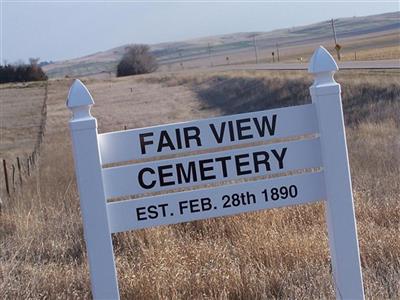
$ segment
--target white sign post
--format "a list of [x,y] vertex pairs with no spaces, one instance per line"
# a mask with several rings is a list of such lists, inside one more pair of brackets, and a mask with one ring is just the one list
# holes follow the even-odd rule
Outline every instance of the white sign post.
[[312,100],[316,107],[321,141],[322,158],[324,169],[326,192],[326,215],[328,227],[329,242],[334,280],[337,298],[342,299],[358,299],[363,298],[363,286],[355,218],[346,140],[343,116],[340,85],[334,81],[333,76],[338,69],[333,57],[321,46],[314,53],[309,66],[309,72],[315,76],[314,84],[310,88]]
[[[333,57],[321,46],[315,52],[310,63],[309,72],[315,75],[315,82],[310,89],[313,103],[305,105],[161,126],[98,134],[96,119],[90,115],[90,108],[94,102],[86,87],[77,79],[71,87],[67,101],[68,108],[72,110],[73,116],[70,122],[76,171],[91,278],[93,297],[97,299],[119,299],[119,295],[111,236],[112,233],[203,219],[279,207],[309,203],[325,200],[334,281],[337,299],[364,299],[360,262],[340,94],[340,85],[333,80],[333,74],[338,69]],[[138,199],[108,202],[108,199],[135,195],[144,195]],[[174,154],[174,158],[157,159],[149,162],[128,163],[133,160],[149,159]],[[147,194],[168,190],[167,194],[152,196]],[[232,180],[254,179],[233,184]],[[103,166],[112,163],[123,164],[116,167]],[[226,146],[237,146],[243,147],[226,150]],[[198,186],[196,190],[178,190]],[[180,153],[189,154],[182,157],[175,157]],[[191,153],[202,149],[202,154]]]
[[103,184],[101,162],[98,143],[97,122],[90,114],[90,108],[94,103],[86,87],[79,81],[76,80],[69,93],[67,103],[69,109],[71,109],[73,116],[69,123],[72,136],[77,182],[80,198],[81,211],[88,256],[92,287],[92,291],[94,299],[119,299],[119,295],[116,274],[113,249],[107,214],[106,201]]

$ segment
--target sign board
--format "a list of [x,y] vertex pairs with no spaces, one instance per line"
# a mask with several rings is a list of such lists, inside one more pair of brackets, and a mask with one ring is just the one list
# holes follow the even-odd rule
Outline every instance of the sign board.
[[311,134],[317,132],[318,124],[315,108],[312,104],[300,106],[227,116],[195,121],[178,123],[124,131],[99,134],[99,145],[102,163],[107,164],[126,161],[157,157],[164,155],[169,155],[230,146],[267,141],[280,138],[287,138],[303,134]]
[[147,197],[137,200],[113,202],[107,204],[110,230],[113,233],[162,225],[199,220],[207,218],[232,215],[240,213],[319,201],[326,197],[322,172],[318,172],[279,178],[221,186],[214,188],[196,190],[158,196]]
[[[321,47],[315,51],[310,63],[309,72],[315,75],[315,81],[311,89],[312,104],[166,125],[101,134],[97,134],[97,120],[90,115],[90,108],[94,102],[85,86],[77,79],[72,86],[68,95],[67,106],[74,112],[70,124],[73,143],[76,172],[91,275],[93,298],[119,299],[119,295],[111,237],[112,233],[236,214],[260,210],[322,201],[326,203],[327,222],[336,295],[338,299],[360,299],[364,298],[350,177],[339,86],[333,79],[333,74],[337,69],[336,63],[325,48]],[[119,200],[130,196],[133,200]]]
[[121,166],[103,169],[104,186],[106,198],[112,198],[182,188],[205,185],[223,181],[269,175],[307,168],[319,168],[322,164],[319,149],[319,139],[312,139],[268,145],[263,145],[250,148],[244,148],[183,157]]

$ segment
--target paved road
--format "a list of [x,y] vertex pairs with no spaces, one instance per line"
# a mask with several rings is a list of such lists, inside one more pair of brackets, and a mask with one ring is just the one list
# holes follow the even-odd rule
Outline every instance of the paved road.
[[[304,70],[308,68],[308,63],[265,63],[261,64],[254,64],[232,65],[214,67],[213,69],[222,70]],[[351,61],[339,62],[339,69],[400,69],[400,60],[392,59],[394,60],[361,61]]]

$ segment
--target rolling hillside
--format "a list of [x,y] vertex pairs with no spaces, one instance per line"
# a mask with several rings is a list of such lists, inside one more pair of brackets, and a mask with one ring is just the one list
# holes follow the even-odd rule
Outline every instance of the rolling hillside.
[[[255,62],[254,40],[256,39],[258,62],[272,62],[272,51],[277,59],[276,48],[278,44],[281,61],[290,61],[303,60],[311,54],[316,45],[322,44],[333,49],[334,45],[330,20],[300,27],[280,29],[268,32],[246,32],[207,37],[186,41],[165,43],[150,45],[159,62],[161,71],[215,66],[216,65],[233,64]],[[400,12],[395,12],[363,17],[341,18],[335,20],[336,30],[339,42],[343,47],[343,59],[348,60],[356,58],[366,60],[373,59],[400,58]],[[105,74],[103,76],[110,76],[114,71],[117,63],[128,45],[124,45],[109,50],[74,59],[52,63],[43,67],[50,77],[81,76]]]

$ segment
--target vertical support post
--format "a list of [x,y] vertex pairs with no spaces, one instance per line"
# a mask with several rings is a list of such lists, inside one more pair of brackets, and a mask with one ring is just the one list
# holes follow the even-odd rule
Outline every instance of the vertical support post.
[[256,34],[254,34],[253,37],[253,43],[255,54],[255,63],[258,64],[258,54],[256,40]]
[[315,104],[318,118],[324,171],[327,197],[326,212],[332,266],[337,299],[364,299],[364,295],[359,253],[350,174],[343,116],[340,85],[334,81],[333,76],[338,69],[337,64],[325,48],[320,46],[314,53],[311,59],[308,71],[314,75],[314,83],[310,88],[313,103]]
[[108,221],[107,209],[102,176],[102,170],[98,142],[97,123],[96,119],[91,116],[90,109],[94,102],[88,90],[79,80],[75,80],[70,89],[67,101],[67,107],[72,111],[73,115],[69,123],[71,132],[76,172],[84,230],[89,262],[92,290],[94,299],[119,299],[119,295],[112,242]]
[[277,58],[277,61],[280,62],[279,47],[278,43],[276,43]]
[[16,170],[14,164],[12,164],[12,182],[13,190],[15,193],[15,176]]
[[209,42],[208,45],[208,51],[210,63],[210,67],[213,67],[213,64],[211,54],[211,47]]
[[8,175],[6,161],[7,160],[3,159],[3,166],[4,174],[5,184],[8,197],[9,195],[10,197],[10,190],[9,186]]
[[337,41],[336,30],[335,31],[334,19],[331,19],[331,23],[333,32],[333,36],[335,44],[335,49],[337,53],[338,60],[340,61],[341,60],[340,51],[340,47]]
[[21,165],[19,157],[17,157],[17,164],[19,175],[20,184],[22,185],[23,183],[21,171]]
[[27,169],[28,175],[30,178],[30,161],[28,156],[27,161]]

